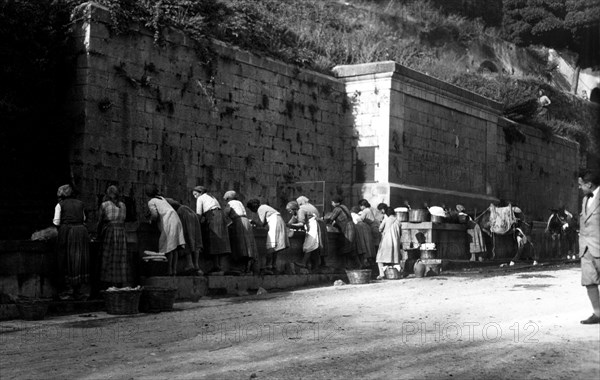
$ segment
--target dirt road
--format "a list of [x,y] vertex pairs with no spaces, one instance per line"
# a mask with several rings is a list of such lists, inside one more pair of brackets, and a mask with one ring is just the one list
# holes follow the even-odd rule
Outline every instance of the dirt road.
[[41,322],[10,321],[0,323],[0,371],[2,379],[32,378],[133,379],[143,378],[220,379],[328,379],[332,378],[480,379],[502,378],[511,379],[600,379],[600,325],[584,326],[578,322],[592,313],[584,288],[579,285],[579,269],[575,264],[555,267],[449,272],[437,277],[386,281],[365,285],[330,286],[254,296],[202,300],[197,303],[176,304],[177,311],[128,317],[117,317],[100,314],[51,318]]

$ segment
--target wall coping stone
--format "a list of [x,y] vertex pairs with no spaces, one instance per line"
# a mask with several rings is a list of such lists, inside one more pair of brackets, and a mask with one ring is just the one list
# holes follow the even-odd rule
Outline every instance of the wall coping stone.
[[414,80],[419,83],[435,87],[489,108],[498,112],[502,111],[502,104],[491,99],[487,98],[465,89],[451,84],[417,71],[413,70],[394,61],[384,61],[378,62],[353,65],[342,65],[334,67],[333,71],[338,78],[342,78],[347,81],[360,80],[365,76],[381,77],[382,73],[390,73],[392,77],[399,79],[403,77]]
[[472,198],[476,199],[480,199],[492,202],[498,202],[500,198],[490,195],[474,193],[469,193],[452,190],[437,188],[428,187],[413,185],[408,185],[390,182],[389,184],[390,188],[396,188],[410,190],[418,191],[428,193],[434,193],[438,194],[449,195]]

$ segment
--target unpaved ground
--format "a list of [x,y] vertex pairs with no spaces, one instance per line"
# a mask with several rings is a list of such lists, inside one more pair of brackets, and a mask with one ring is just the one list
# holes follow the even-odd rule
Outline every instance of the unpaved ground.
[[175,378],[262,379],[341,378],[472,379],[495,378],[518,379],[600,379],[600,325],[584,326],[578,322],[592,313],[584,288],[579,285],[579,268],[572,264],[557,267],[448,272],[438,277],[380,282],[366,285],[335,287],[331,286],[255,296],[202,300],[198,303],[176,304],[178,311],[129,317],[115,317],[100,313],[84,316],[56,317],[40,322],[13,321],[0,323],[0,376],[3,380],[17,378],[34,379]]

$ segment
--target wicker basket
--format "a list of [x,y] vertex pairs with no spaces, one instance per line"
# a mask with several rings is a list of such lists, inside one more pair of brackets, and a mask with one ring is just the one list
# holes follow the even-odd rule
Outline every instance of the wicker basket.
[[105,291],[103,293],[105,300],[106,309],[108,314],[121,315],[134,314],[139,313],[139,305],[140,297],[142,293],[142,289],[137,290],[127,290]]
[[172,310],[178,288],[152,287],[144,287],[140,304],[140,309],[145,312],[156,312]]
[[48,309],[49,302],[44,300],[17,300],[16,305],[21,319],[28,320],[40,320],[44,319]]
[[346,270],[346,273],[350,284],[365,284],[370,282],[371,274],[371,269],[365,269],[361,270]]

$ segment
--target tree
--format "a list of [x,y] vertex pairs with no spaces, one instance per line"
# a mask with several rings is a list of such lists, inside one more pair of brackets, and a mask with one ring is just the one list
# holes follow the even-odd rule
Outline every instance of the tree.
[[600,66],[600,2],[597,0],[566,0],[566,13],[564,25],[571,31],[573,38],[572,50],[578,53],[578,66],[583,68]]
[[503,20],[503,29],[506,39],[520,45],[527,45],[538,44],[560,48],[568,46],[572,39],[570,31],[566,28],[564,20],[567,13],[566,8],[565,0],[505,0],[503,4],[504,15]]

